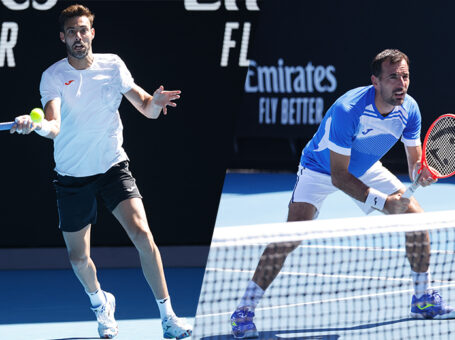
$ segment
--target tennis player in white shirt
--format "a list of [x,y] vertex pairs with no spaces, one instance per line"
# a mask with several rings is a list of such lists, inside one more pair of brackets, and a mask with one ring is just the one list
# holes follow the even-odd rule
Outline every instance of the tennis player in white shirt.
[[96,274],[96,268],[90,256],[90,237],[91,225],[96,222],[97,203],[102,202],[122,225],[138,251],[144,275],[153,292],[160,310],[164,339],[181,339],[190,336],[192,332],[191,326],[183,319],[177,318],[172,308],[164,274],[161,257],[150,230],[140,194],[128,166],[128,158],[122,146],[123,138],[122,133],[123,127],[117,110],[124,95],[139,112],[148,118],[157,119],[161,113],[167,114],[167,106],[176,107],[174,100],[180,98],[180,91],[165,91],[162,86],[155,91],[152,96],[136,84],[122,60],[115,54],[93,54],[92,43],[95,36],[93,25],[94,15],[88,8],[81,5],[72,5],[62,11],[59,18],[61,29],[60,38],[67,48],[67,57],[55,63],[43,73],[40,88],[45,117],[42,123],[32,123],[30,116],[19,116],[10,132],[24,134],[34,131],[47,138],[53,139],[56,177],[54,184],[56,189],[59,218],[59,227],[62,231],[73,269],[89,297],[99,325],[98,330],[101,338],[114,338],[118,332],[118,326],[114,317],[115,299],[113,295],[102,290]]

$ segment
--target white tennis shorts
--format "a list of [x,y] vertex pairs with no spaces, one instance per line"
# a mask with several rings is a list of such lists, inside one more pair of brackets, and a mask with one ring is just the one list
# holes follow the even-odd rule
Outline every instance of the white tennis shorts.
[[[300,165],[297,174],[297,180],[290,203],[297,202],[304,202],[309,203],[315,206],[319,212],[326,197],[339,189],[334,186],[331,181],[331,176],[326,174],[321,173],[305,168]],[[359,179],[368,186],[380,191],[388,195],[392,194],[405,187],[402,182],[378,161],[363,175]],[[374,209],[355,199],[352,200],[367,214],[373,211]]]

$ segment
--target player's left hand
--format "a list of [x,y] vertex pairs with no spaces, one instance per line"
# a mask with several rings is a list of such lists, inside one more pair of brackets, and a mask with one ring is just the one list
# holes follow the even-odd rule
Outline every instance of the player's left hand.
[[172,101],[180,98],[181,90],[165,91],[163,86],[160,86],[153,94],[153,96],[152,103],[157,106],[161,108],[162,108],[164,115],[168,114],[167,113],[167,106],[175,107],[178,105]]
[[[437,178],[435,179],[430,171],[425,167],[424,167],[421,172],[421,174],[418,183],[423,187],[425,187],[437,182]],[[435,171],[434,169],[431,170]]]

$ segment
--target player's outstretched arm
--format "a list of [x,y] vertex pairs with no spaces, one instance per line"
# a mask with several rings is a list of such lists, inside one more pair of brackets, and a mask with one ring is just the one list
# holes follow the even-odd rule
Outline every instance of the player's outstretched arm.
[[125,97],[130,101],[135,108],[145,116],[148,118],[157,119],[159,116],[162,110],[165,115],[167,114],[167,106],[175,107],[178,105],[173,101],[180,98],[181,90],[165,91],[163,86],[161,86],[154,92],[152,96],[140,87],[135,85],[132,89],[125,93]]
[[37,123],[32,122],[30,115],[25,115],[19,116],[15,118],[15,125],[11,128],[10,133],[27,134],[32,133],[30,132],[35,131],[42,136],[48,138],[53,139],[59,134],[60,130],[60,99],[57,98],[48,102],[45,107],[44,110],[45,115],[43,120],[41,122]]

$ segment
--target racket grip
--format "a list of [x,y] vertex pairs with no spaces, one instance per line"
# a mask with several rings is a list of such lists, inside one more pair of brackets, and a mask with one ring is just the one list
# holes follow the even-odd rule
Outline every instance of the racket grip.
[[419,173],[413,183],[407,188],[405,192],[402,196],[403,197],[408,198],[412,197],[417,189],[420,185],[418,183],[419,179],[421,175],[421,173]]
[[16,122],[6,122],[4,123],[0,123],[0,131],[6,130],[10,130],[15,123]]

